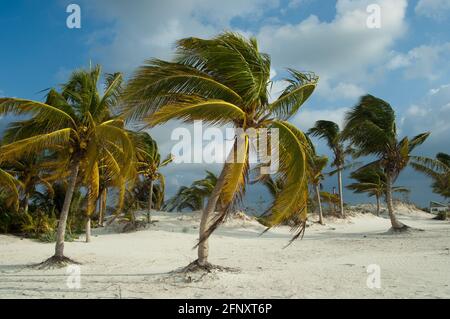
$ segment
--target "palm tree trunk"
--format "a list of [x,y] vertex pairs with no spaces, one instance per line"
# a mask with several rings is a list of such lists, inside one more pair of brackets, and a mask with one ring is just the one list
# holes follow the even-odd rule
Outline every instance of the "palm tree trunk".
[[319,211],[319,222],[322,226],[324,224],[323,219],[323,214],[321,201],[319,188],[319,184],[316,184],[315,186],[315,190],[317,198]]
[[107,192],[107,188],[105,187],[102,191],[100,198],[100,203],[99,222],[99,226],[103,227],[105,215],[106,207]]
[[344,204],[343,197],[342,177],[342,170],[341,168],[337,168],[339,169],[338,174],[338,185],[339,191],[340,209],[340,214],[342,218],[345,218]]
[[148,207],[147,218],[147,222],[148,224],[151,223],[151,215],[153,195],[153,180],[151,180],[150,183],[149,192]]
[[[208,230],[210,215],[215,211],[220,194],[225,182],[225,178],[230,164],[225,163],[221,173],[217,180],[216,184],[208,200],[207,204],[202,213],[199,231],[199,239],[204,238],[207,230]],[[199,243],[198,248],[198,258],[197,263],[201,266],[208,266],[208,261],[209,249],[208,238]]]
[[86,235],[86,243],[92,242],[91,241],[91,218],[88,216],[87,218],[85,231]]
[[388,172],[386,175],[386,201],[390,219],[391,221],[392,228],[395,230],[401,230],[405,228],[407,227],[403,224],[404,223],[399,222],[395,214],[393,206],[392,193],[392,178],[391,176]]
[[381,215],[380,214],[380,196],[377,195],[376,197],[377,207],[377,216]]
[[64,243],[65,235],[67,220],[71,203],[77,180],[80,164],[79,162],[76,162],[72,168],[67,191],[66,192],[64,202],[59,221],[58,226],[57,232],[57,236],[55,248],[55,257],[64,257]]
[[24,213],[27,214],[29,209],[29,201],[30,195],[27,191],[27,193],[25,193],[24,204]]

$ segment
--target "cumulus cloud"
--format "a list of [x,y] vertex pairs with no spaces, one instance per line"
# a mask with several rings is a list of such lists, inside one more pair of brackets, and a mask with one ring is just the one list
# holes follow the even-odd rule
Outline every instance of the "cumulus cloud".
[[[405,14],[407,4],[405,0],[394,1],[382,0],[378,1],[368,0],[357,1],[343,0],[338,0],[336,4],[336,17],[330,22],[321,21],[315,14],[297,24],[268,25],[261,28],[257,36],[261,44],[261,49],[272,55],[274,67],[278,69],[287,66],[303,70],[310,70],[316,72],[321,78],[317,93],[332,99],[337,98],[353,98],[364,91],[360,86],[374,77],[367,76],[368,70],[381,64],[389,52],[395,41],[403,35],[406,29]],[[371,29],[367,27],[368,14],[366,10],[368,5],[374,3],[379,4],[381,11],[381,29]]]
[[434,45],[422,45],[412,49],[406,53],[391,52],[391,57],[385,68],[389,70],[404,70],[404,75],[407,79],[424,78],[432,81],[440,78],[445,75],[450,71],[450,67],[448,64],[448,57],[450,54],[450,42]]
[[439,21],[445,20],[448,16],[450,9],[450,1],[446,0],[419,0],[415,8],[416,14],[424,16]]
[[278,6],[278,0],[248,0],[244,1],[238,0],[219,1],[201,0],[176,0],[156,1],[136,0],[131,3],[119,0],[108,0],[88,1],[84,0],[83,5],[88,15],[97,19],[102,19],[109,23],[109,29],[92,34],[91,42],[93,56],[99,56],[109,66],[113,66],[123,71],[129,71],[141,64],[145,59],[156,57],[165,59],[170,58],[175,41],[181,38],[189,36],[208,37],[212,36],[224,29],[229,29],[231,20],[238,17],[256,20],[261,16],[264,10]]
[[435,150],[443,147],[443,145],[448,145],[448,136],[450,136],[450,84],[446,84],[430,90],[429,92],[422,102],[410,106],[406,111],[401,118],[401,129],[403,134],[410,135],[415,135],[427,131],[431,131],[431,136],[429,141],[424,145],[427,149],[431,149]]
[[317,110],[312,109],[308,108],[301,109],[292,121],[296,125],[301,129],[306,131],[314,125],[316,121],[325,119],[337,123],[342,129],[344,125],[345,115],[349,108],[347,107],[340,107],[338,108],[328,108]]

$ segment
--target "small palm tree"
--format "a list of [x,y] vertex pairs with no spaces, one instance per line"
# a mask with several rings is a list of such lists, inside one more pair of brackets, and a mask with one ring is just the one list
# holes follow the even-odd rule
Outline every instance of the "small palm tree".
[[[315,89],[318,78],[313,74],[303,73],[290,69],[287,87],[276,101],[269,103],[270,69],[270,56],[260,52],[255,38],[247,39],[236,33],[226,32],[210,40],[194,38],[188,38],[178,41],[176,59],[171,62],[153,59],[149,61],[135,73],[126,90],[125,97],[127,104],[126,114],[132,119],[144,119],[152,126],[161,124],[177,119],[189,122],[200,120],[213,125],[231,124],[245,133],[236,134],[234,141],[234,151],[229,156],[219,177],[202,215],[199,234],[198,259],[191,265],[202,268],[209,267],[208,258],[208,239],[211,234],[240,201],[245,190],[249,167],[249,136],[246,132],[251,129],[275,128],[279,130],[280,151],[279,170],[283,180],[284,189],[276,198],[271,209],[273,217],[271,223],[275,225],[295,216],[300,216],[304,226],[306,219],[307,189],[306,158],[307,147],[304,134],[287,121],[309,97]],[[219,203],[222,211],[211,220],[210,216]],[[305,228],[300,226],[298,236]],[[239,154],[235,155],[239,148]]]
[[340,200],[339,202],[340,208],[340,213],[342,217],[345,217],[344,205],[342,179],[342,171],[344,170],[345,162],[346,150],[345,150],[342,138],[342,133],[339,127],[339,125],[331,121],[321,120],[316,122],[314,127],[313,127],[308,131],[308,135],[318,137],[325,140],[328,146],[332,151],[334,155],[333,161],[331,165],[336,168],[336,172],[333,172],[333,174],[337,172],[338,180],[338,188]]
[[412,160],[411,166],[418,171],[425,174],[433,180],[432,186],[433,192],[442,196],[447,199],[450,198],[450,155],[445,153],[438,153],[435,159],[424,157],[413,157]]
[[310,157],[309,162],[308,170],[309,176],[309,183],[313,186],[316,196],[318,205],[319,215],[319,223],[323,225],[324,224],[323,219],[323,215],[321,199],[320,192],[320,184],[324,178],[323,171],[326,167],[328,163],[328,158],[325,156],[320,156],[314,155]]
[[386,102],[371,95],[365,95],[360,101],[346,116],[346,125],[343,133],[343,137],[351,142],[356,148],[354,153],[355,157],[366,156],[376,156],[376,160],[366,165],[365,167],[376,166],[381,167],[386,177],[386,202],[393,230],[400,231],[407,229],[408,227],[399,221],[395,215],[392,198],[392,186],[402,170],[407,166],[411,158],[411,153],[415,148],[423,143],[428,137],[430,133],[422,133],[410,139],[406,137],[398,141],[395,117],[395,113],[391,106]]
[[21,208],[26,215],[28,212],[29,202],[31,197],[35,192],[38,187],[42,187],[52,192],[52,183],[60,178],[64,177],[64,172],[60,169],[64,162],[60,160],[52,154],[51,155],[42,153],[40,154],[34,154],[28,157],[20,158],[4,164],[10,174],[16,177],[17,180],[21,182],[21,187],[20,188],[22,195],[22,203]]
[[[382,197],[386,194],[386,174],[378,167],[369,166],[351,173],[350,177],[358,182],[351,184],[347,186],[348,189],[353,191],[358,194],[363,193],[367,193],[370,197],[375,196],[376,200],[377,208],[376,212],[378,217],[380,214],[380,201]],[[408,188],[400,187],[392,187],[392,192],[398,192],[402,193],[409,192]]]
[[0,150],[0,161],[10,161],[14,159],[39,154],[50,148],[59,150],[67,155],[67,166],[60,169],[69,171],[68,185],[58,225],[57,236],[54,256],[48,259],[43,265],[64,265],[72,261],[64,255],[64,241],[67,219],[73,194],[81,171],[90,178],[89,189],[90,203],[98,198],[98,164],[101,159],[111,167],[120,167],[122,176],[130,173],[134,155],[134,148],[128,134],[124,128],[124,121],[118,118],[112,119],[112,107],[116,104],[122,81],[122,77],[119,73],[107,75],[103,97],[97,91],[102,68],[97,66],[88,70],[75,71],[60,92],[50,89],[45,103],[17,98],[0,98],[0,114],[31,115],[31,119],[21,123],[22,128],[12,143],[2,146]]
[[7,206],[13,206],[17,209],[19,205],[19,194],[18,189],[20,185],[20,182],[13,177],[15,176],[13,176],[6,171],[0,168],[0,195],[5,195],[6,201],[5,201]]
[[165,203],[164,208],[168,211],[172,211],[176,210],[181,211],[187,209],[194,211],[200,210],[204,209],[204,203],[205,199],[209,197],[213,191],[215,186],[217,182],[217,176],[213,173],[209,171],[206,171],[207,176],[203,179],[195,181],[188,187],[182,186],[174,196]]
[[[169,164],[173,161],[173,156],[171,154],[161,161],[161,158],[156,141],[152,139],[148,133],[142,132],[140,133],[132,133],[133,138],[136,148],[136,155],[137,161],[135,165],[138,174],[143,176],[144,180],[149,183],[149,191],[147,213],[147,223],[151,223],[151,211],[153,207],[154,199],[154,183],[159,182],[160,191],[164,195],[165,183],[164,175],[159,170]],[[161,200],[164,200],[162,196]]]

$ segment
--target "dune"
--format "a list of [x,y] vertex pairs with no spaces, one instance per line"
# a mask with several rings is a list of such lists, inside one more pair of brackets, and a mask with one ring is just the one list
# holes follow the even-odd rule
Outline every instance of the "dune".
[[[157,221],[151,227],[133,232],[119,233],[121,226],[117,222],[108,227],[94,230],[92,242],[87,244],[81,239],[66,244],[66,254],[80,263],[80,286],[71,284],[74,268],[39,270],[28,266],[46,259],[53,251],[53,245],[15,237],[0,235],[0,298],[450,298],[450,222],[433,220],[431,215],[406,205],[398,206],[399,218],[410,226],[424,230],[398,234],[388,234],[390,223],[386,215],[378,217],[371,213],[373,206],[348,207],[348,219],[327,218],[324,226],[313,222],[317,217],[312,215],[304,238],[285,248],[292,234],[289,227],[279,227],[260,235],[265,228],[254,219],[241,214],[229,220],[214,233],[210,240],[210,261],[215,264],[231,267],[233,271],[220,271],[198,274],[188,274],[173,272],[195,260],[196,252],[193,248],[196,242],[200,213],[153,213],[153,219]],[[369,288],[367,282],[371,265],[379,266],[380,288]]]

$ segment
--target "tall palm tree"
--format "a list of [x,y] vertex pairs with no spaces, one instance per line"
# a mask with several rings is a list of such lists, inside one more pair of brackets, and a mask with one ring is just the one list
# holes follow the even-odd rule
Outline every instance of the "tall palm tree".
[[53,265],[64,265],[72,261],[64,255],[64,241],[67,219],[73,194],[80,172],[91,177],[91,181],[88,186],[90,202],[94,201],[98,195],[98,164],[100,159],[105,158],[104,162],[114,171],[114,167],[120,167],[122,176],[128,174],[131,170],[134,154],[133,144],[124,128],[124,121],[119,118],[112,118],[111,108],[116,104],[122,81],[122,75],[118,73],[106,75],[104,95],[102,97],[98,90],[101,68],[97,66],[88,70],[81,70],[73,72],[68,82],[63,85],[60,93],[54,89],[50,89],[45,103],[17,98],[0,98],[0,114],[31,115],[31,119],[21,123],[22,129],[16,135],[15,141],[0,148],[0,160],[10,160],[43,152],[47,149],[58,149],[68,155],[67,166],[61,169],[69,171],[68,185],[58,225],[55,255],[44,262],[42,266]]
[[416,170],[425,174],[433,180],[432,186],[433,192],[442,196],[447,199],[450,198],[450,155],[445,153],[438,153],[435,159],[431,158],[423,157],[413,157],[411,165]]
[[158,181],[162,194],[164,194],[165,182],[164,176],[159,170],[169,164],[174,160],[172,154],[170,154],[163,160],[161,160],[161,156],[159,152],[158,146],[155,140],[153,140],[149,134],[145,132],[139,133],[132,133],[133,138],[136,148],[136,156],[137,160],[136,165],[137,173],[143,176],[143,178],[149,183],[149,191],[147,213],[147,223],[151,223],[151,211],[153,207],[154,197],[154,183]]
[[346,152],[344,146],[342,139],[342,133],[340,129],[339,125],[331,121],[321,120],[316,122],[314,126],[308,131],[308,135],[318,137],[325,140],[328,146],[332,151],[334,155],[332,166],[336,168],[338,179],[338,188],[340,200],[339,202],[340,208],[340,213],[342,217],[345,217],[343,194],[342,173],[344,169]]
[[412,151],[426,140],[430,133],[422,133],[410,139],[406,137],[400,140],[398,138],[396,126],[395,113],[391,106],[386,102],[371,95],[367,95],[362,97],[359,103],[351,110],[346,114],[346,125],[343,133],[343,137],[348,140],[356,147],[355,152],[355,157],[366,156],[373,156],[377,159],[364,167],[373,166],[380,166],[386,176],[386,202],[393,230],[400,231],[407,229],[408,227],[399,221],[395,215],[392,198],[392,186],[402,170],[407,166],[410,160]]
[[[278,224],[294,216],[302,215],[301,220],[306,221],[307,178],[306,173],[306,141],[303,133],[287,121],[309,97],[315,89],[318,78],[312,73],[303,73],[289,69],[288,86],[276,101],[269,103],[270,65],[270,56],[260,52],[255,38],[247,39],[237,33],[225,32],[212,39],[185,38],[177,42],[177,53],[174,61],[170,62],[155,59],[149,61],[136,72],[128,85],[125,95],[128,108],[126,111],[130,118],[144,119],[152,126],[162,124],[175,119],[190,122],[200,120],[213,125],[231,124],[242,131],[235,135],[233,151],[230,153],[201,217],[198,250],[198,258],[191,266],[203,268],[210,267],[208,260],[208,237],[240,200],[244,192],[248,173],[249,137],[246,130],[252,128],[257,131],[263,128],[275,128],[279,130],[280,151],[279,170],[284,179],[284,189],[275,200],[272,207],[272,224]],[[222,211],[211,220],[211,215],[219,202]],[[300,227],[299,236],[305,228]]]
[[[370,166],[355,171],[350,174],[351,178],[358,181],[347,186],[348,189],[352,190],[356,193],[367,193],[370,197],[375,196],[376,200],[377,208],[376,212],[378,217],[380,214],[380,203],[381,199],[386,193],[386,174],[378,167]],[[392,192],[399,192],[404,193],[410,191],[404,187],[392,187]]]
[[328,163],[328,157],[324,156],[312,155],[314,156],[310,156],[309,161],[308,171],[309,175],[309,183],[313,186],[316,196],[318,205],[319,215],[319,223],[323,225],[324,224],[323,219],[323,215],[321,199],[320,190],[320,183],[324,178],[323,171]]

